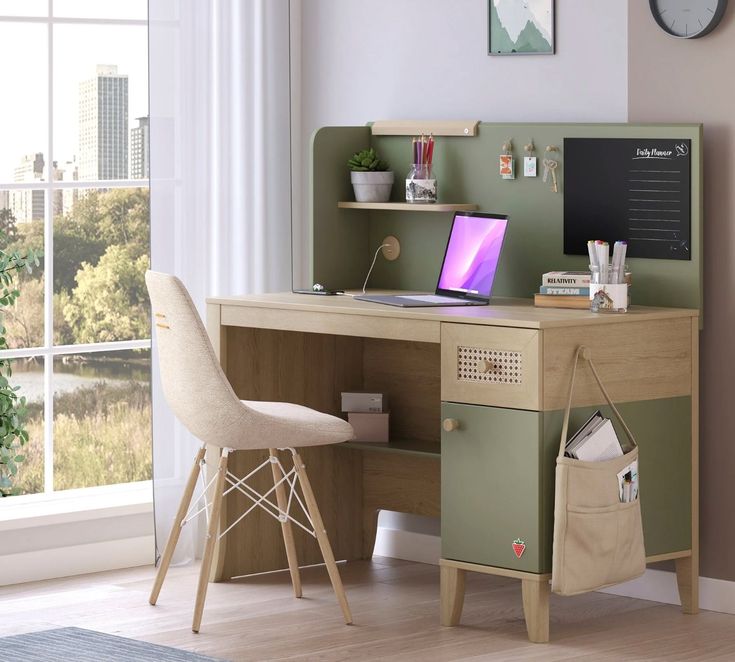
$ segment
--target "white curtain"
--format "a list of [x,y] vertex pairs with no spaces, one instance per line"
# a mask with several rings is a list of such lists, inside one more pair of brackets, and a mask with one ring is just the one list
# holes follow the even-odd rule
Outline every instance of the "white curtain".
[[[203,317],[206,296],[286,290],[291,288],[291,182],[289,70],[289,0],[149,0],[152,269],[177,274],[186,285]],[[153,405],[154,498],[158,549],[163,548],[198,442],[174,420],[163,399],[158,376],[154,370]],[[184,562],[195,557],[199,537],[196,523],[185,527],[174,562]]]

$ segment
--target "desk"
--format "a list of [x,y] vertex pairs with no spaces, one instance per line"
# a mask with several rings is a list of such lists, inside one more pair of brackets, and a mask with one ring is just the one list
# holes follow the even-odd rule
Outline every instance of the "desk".
[[[553,521],[553,471],[574,352],[580,343],[590,347],[602,379],[638,439],[640,448],[645,542],[649,562],[674,559],[684,611],[697,612],[698,541],[698,314],[696,310],[634,307],[625,315],[596,315],[585,311],[535,308],[528,299],[500,299],[487,307],[402,309],[342,298],[280,294],[208,299],[207,325],[216,353],[239,398],[290,401],[340,416],[340,391],[362,389],[388,392],[391,405],[391,444],[349,443],[303,451],[337,559],[371,558],[380,508],[442,518],[442,623],[456,625],[461,615],[465,572],[474,571],[517,577],[523,581],[523,600],[530,639],[548,640],[548,589]],[[253,512],[218,547],[214,580],[288,567],[278,525]],[[572,427],[604,402],[590,374],[583,370],[575,392]],[[238,452],[230,457],[236,474],[244,475],[265,457],[263,452]],[[316,543],[295,531],[300,564],[321,562]],[[222,519],[229,524],[243,509],[245,499],[235,491],[226,501]],[[514,537],[523,537],[527,549],[520,559],[511,552]],[[458,419],[459,429],[443,432],[441,420]],[[269,476],[263,475],[261,487],[267,489]]]

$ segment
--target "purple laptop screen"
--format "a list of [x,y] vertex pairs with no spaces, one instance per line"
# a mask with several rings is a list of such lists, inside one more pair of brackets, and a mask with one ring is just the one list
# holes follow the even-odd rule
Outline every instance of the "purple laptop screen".
[[444,262],[438,284],[438,289],[472,293],[489,297],[495,276],[508,219],[473,216],[465,216],[456,214],[447,248]]

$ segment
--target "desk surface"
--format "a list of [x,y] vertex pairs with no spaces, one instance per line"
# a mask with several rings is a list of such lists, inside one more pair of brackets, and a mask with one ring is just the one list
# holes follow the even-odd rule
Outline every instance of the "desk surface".
[[[228,306],[274,309],[347,315],[439,322],[448,322],[538,329],[559,327],[593,325],[690,317],[697,317],[699,312],[693,309],[632,306],[626,314],[597,314],[582,310],[536,308],[531,299],[496,298],[489,306],[458,307],[402,308],[355,300],[350,296],[312,296],[287,292],[267,294],[208,298],[207,303]],[[384,291],[375,292],[370,293],[388,293]]]

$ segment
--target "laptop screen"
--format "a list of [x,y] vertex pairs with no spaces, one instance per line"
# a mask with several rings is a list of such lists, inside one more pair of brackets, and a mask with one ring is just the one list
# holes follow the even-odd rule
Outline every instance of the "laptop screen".
[[437,294],[452,294],[476,298],[489,298],[495,277],[508,220],[506,216],[495,214],[487,214],[476,212],[457,212],[454,218],[437,287]]

